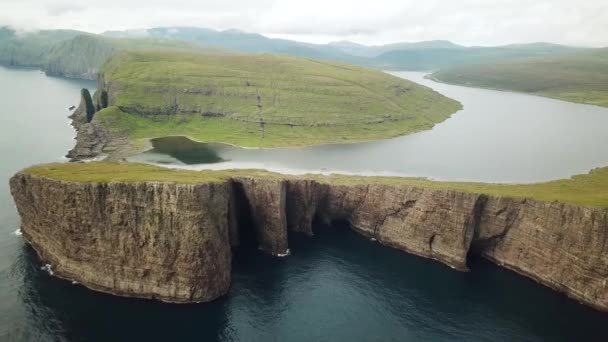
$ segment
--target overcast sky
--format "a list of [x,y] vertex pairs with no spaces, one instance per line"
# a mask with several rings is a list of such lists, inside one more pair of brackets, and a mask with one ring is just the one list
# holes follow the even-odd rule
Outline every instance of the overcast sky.
[[92,1],[57,0],[0,0],[0,24],[28,30],[40,28],[48,29],[69,28],[99,33],[106,30],[134,29],[159,26],[194,26],[221,29],[233,28],[277,37],[321,43],[337,40],[350,40],[367,44],[380,44],[401,41],[414,41],[444,39],[467,45],[491,45],[543,41],[575,45],[608,46],[608,0],[365,0],[114,0]]

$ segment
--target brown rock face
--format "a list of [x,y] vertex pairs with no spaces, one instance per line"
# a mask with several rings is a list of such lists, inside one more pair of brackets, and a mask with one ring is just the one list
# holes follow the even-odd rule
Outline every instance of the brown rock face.
[[230,185],[213,183],[198,185],[181,185],[165,183],[120,183],[100,184],[70,183],[18,174],[11,181],[11,188],[21,216],[23,234],[44,261],[50,264],[54,273],[60,277],[75,280],[90,288],[119,295],[152,298],[170,302],[198,302],[209,301],[227,293],[230,285],[231,259],[227,215]]
[[241,202],[245,202],[245,206],[241,205],[242,210],[249,210],[253,220],[253,227],[244,227],[244,229],[254,229],[260,249],[265,252],[274,255],[283,255],[288,254],[287,228],[285,204],[286,200],[285,181],[281,180],[268,180],[260,182],[253,178],[247,178],[239,177],[232,180],[232,184],[235,188],[238,195],[237,200]]
[[387,185],[358,185],[354,186],[325,186],[326,194],[321,202],[322,206],[317,209],[317,214],[326,221],[343,220],[349,221],[355,230],[386,245],[411,253],[438,260],[456,269],[465,270],[468,249],[474,234],[476,219],[476,205],[481,195],[460,193],[446,190],[432,190],[410,187]]
[[580,207],[556,202],[543,202],[531,200],[490,197],[485,205],[478,230],[478,236],[474,242],[473,248],[485,258],[526,276],[582,302],[604,311],[608,310],[608,209]]
[[[72,121],[71,124],[76,131],[75,146],[67,153],[66,157],[73,161],[79,161],[104,156],[108,160],[121,160],[130,155],[131,145],[127,135],[121,132],[108,130],[105,126],[95,115],[91,122],[87,122],[85,103],[84,98],[81,97],[80,104],[69,117]],[[96,85],[100,91],[95,92],[94,97],[95,106],[98,111],[102,109],[103,105],[107,106],[107,103],[102,104],[101,95],[104,91],[105,83],[102,76],[100,76]]]
[[246,233],[255,237],[261,250],[276,255],[285,254],[288,249],[287,230],[313,235],[313,221],[348,221],[355,230],[385,245],[421,256],[434,259],[459,270],[467,270],[467,257],[473,254],[486,258],[601,310],[608,310],[608,209],[579,207],[574,205],[495,197],[478,194],[395,185],[371,184],[336,185],[303,177],[274,178],[237,176],[223,183],[188,185],[152,182],[95,184],[69,183],[18,173],[11,181],[11,188],[22,218],[23,233],[44,260],[48,261],[58,275],[78,281],[91,288],[122,295],[153,298],[174,302],[207,301],[226,293],[229,287],[231,248],[237,246]]

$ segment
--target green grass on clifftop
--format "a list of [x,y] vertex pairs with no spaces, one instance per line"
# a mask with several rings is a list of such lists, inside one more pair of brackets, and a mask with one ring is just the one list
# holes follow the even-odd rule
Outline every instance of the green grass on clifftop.
[[449,68],[437,72],[432,75],[434,79],[443,82],[468,86],[518,91],[579,103],[584,103],[608,107],[608,48],[553,57],[522,60],[515,62],[464,66]]
[[90,163],[59,163],[34,166],[24,170],[23,172],[65,181],[105,183],[115,181],[131,182],[148,181],[160,181],[192,184],[199,183],[222,181],[232,176],[251,176],[288,179],[293,178],[305,178],[327,183],[349,185],[376,184],[388,184],[414,186],[425,188],[454,190],[458,191],[480,193],[491,195],[524,198],[531,198],[543,201],[556,201],[578,205],[597,207],[608,207],[608,167],[596,169],[585,175],[578,175],[568,179],[532,184],[506,184],[459,182],[442,182],[419,178],[349,176],[341,175],[323,176],[319,175],[291,176],[276,174],[261,170],[192,171],[163,168],[145,164],[129,163],[92,162]]
[[[112,106],[98,113],[98,117],[109,127],[123,130],[133,139],[144,139],[172,135],[186,135],[195,140],[210,142],[221,142],[252,147],[299,146],[322,143],[352,142],[388,138],[431,128],[461,108],[460,104],[428,88],[381,72],[354,66],[279,55],[207,55],[180,52],[165,51],[161,52],[130,52],[116,55],[102,68]],[[263,133],[260,122],[263,118],[265,123]]]

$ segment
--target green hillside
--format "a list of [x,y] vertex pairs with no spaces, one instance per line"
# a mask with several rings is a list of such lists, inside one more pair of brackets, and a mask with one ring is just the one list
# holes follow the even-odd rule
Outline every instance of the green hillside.
[[[449,66],[489,62],[505,61],[542,56],[553,56],[585,50],[581,48],[545,43],[537,43],[487,47],[470,47],[458,45],[447,41],[431,41],[400,43],[370,46],[345,41],[326,44],[313,44],[281,39],[269,38],[259,34],[232,30],[218,31],[204,28],[190,27],[160,27],[145,30],[146,36],[172,38],[200,43],[209,46],[219,47],[249,53],[265,53],[286,54],[302,57],[336,61],[387,70],[435,70]],[[126,31],[105,32],[107,36],[124,38],[129,37],[140,37],[142,33],[141,29],[134,32]]]
[[113,128],[122,130],[134,140],[173,135],[185,135],[200,141],[224,142],[244,146],[298,146],[322,143],[350,142],[388,138],[431,128],[435,124],[444,120],[460,108],[460,104],[428,88],[381,72],[348,65],[277,55],[208,55],[170,51],[133,51],[114,55],[102,70],[110,106],[96,114],[96,119]]
[[544,201],[556,201],[578,205],[597,207],[608,207],[608,168],[593,169],[589,174],[575,176],[568,179],[532,184],[507,184],[485,183],[451,182],[434,181],[422,178],[380,177],[347,176],[341,175],[322,176],[318,175],[294,176],[281,175],[259,170],[194,171],[169,169],[144,164],[128,163],[90,162],[92,163],[64,163],[49,164],[30,167],[23,172],[62,180],[80,182],[99,182],[103,183],[115,181],[129,182],[148,181],[160,181],[182,183],[205,183],[227,180],[230,176],[243,175],[262,177],[287,178],[308,178],[327,183],[352,185],[363,184],[388,184],[414,186],[435,189],[446,189],[491,195],[524,198],[531,198]]
[[84,33],[79,31],[67,30],[46,30],[20,33],[6,27],[0,27],[0,65],[31,67],[40,67],[45,64],[51,49],[56,44],[73,38]]
[[552,57],[585,50],[580,48],[544,43],[535,43],[531,44],[524,44],[489,47],[473,47],[438,45],[434,46],[426,44],[415,44],[408,48],[402,48],[388,51],[374,58],[371,64],[378,68],[396,70],[434,70],[462,65],[471,65],[504,62],[539,57]]
[[227,51],[216,48],[205,47],[199,44],[174,39],[164,38],[134,38],[116,39],[93,35],[79,35],[71,39],[59,43],[53,46],[50,51],[46,63],[43,68],[49,75],[76,78],[95,79],[100,67],[115,53],[119,51],[134,50],[151,50],[164,49],[187,50],[196,51],[200,53],[228,53]]
[[129,49],[150,49],[167,48],[196,49],[202,45],[208,50],[212,48],[256,54],[266,53],[281,54],[348,63],[385,70],[434,70],[461,65],[506,62],[535,57],[554,57],[570,53],[582,51],[587,49],[543,43],[525,44],[489,47],[468,47],[455,44],[448,41],[430,41],[369,46],[348,42],[337,42],[326,44],[313,44],[289,40],[269,38],[259,34],[232,30],[218,31],[209,29],[192,27],[161,27],[144,30],[107,32],[101,35],[69,30],[43,30],[26,33],[20,33],[5,27],[0,27],[0,64],[5,65],[38,67],[52,75],[93,79],[100,66],[114,51]]
[[47,59],[42,66],[48,75],[78,78],[95,79],[100,67],[116,50],[114,46],[110,41],[93,36],[85,35],[80,35],[57,44],[50,49]]
[[171,49],[196,51],[200,53],[228,53],[225,49],[206,47],[200,44],[171,38],[128,38],[116,39],[74,30],[43,30],[20,33],[6,27],[0,27],[0,65],[27,67],[38,67],[49,75],[86,79],[95,79],[102,64],[107,61],[113,53],[124,50]]
[[608,107],[608,49],[600,49],[589,51],[555,57],[550,57],[523,60],[516,62],[473,65],[449,68],[432,74],[433,78],[443,82],[478,87],[510,90],[544,96],[574,102],[591,104]]

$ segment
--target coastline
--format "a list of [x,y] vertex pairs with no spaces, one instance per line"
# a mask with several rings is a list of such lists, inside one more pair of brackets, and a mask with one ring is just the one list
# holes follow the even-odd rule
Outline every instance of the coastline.
[[[283,176],[258,170],[222,172],[178,171],[131,163],[89,163],[85,164],[53,164],[36,166],[20,172],[11,179],[11,190],[22,218],[22,233],[33,244],[43,260],[52,266],[55,273],[91,288],[123,296],[158,299],[169,302],[193,302],[210,301],[229,290],[227,255],[243,241],[240,233],[244,227],[254,227],[261,250],[274,256],[287,254],[289,247],[288,231],[313,235],[313,222],[348,222],[353,230],[388,247],[434,260],[461,271],[468,270],[467,261],[472,256],[479,256],[602,311],[608,311],[608,296],[603,289],[604,277],[601,270],[608,265],[608,257],[602,251],[604,242],[608,240],[608,202],[597,207],[554,200],[514,197],[508,192],[502,194],[472,189],[465,191],[453,185],[413,179],[335,176]],[[173,257],[172,243],[198,251],[200,243],[213,245],[212,253],[201,260],[189,259],[197,253],[186,253],[187,259],[178,259],[179,267],[158,263],[157,258]],[[74,217],[66,221],[62,203],[71,204],[78,198],[89,198],[92,205],[74,207]],[[141,245],[140,239],[157,231],[169,241],[167,246],[157,243]],[[111,260],[83,259],[79,253],[113,255]],[[63,229],[49,230],[48,221],[67,224]],[[121,252],[106,254],[118,245],[134,246]],[[198,284],[201,273],[211,277],[208,283]],[[146,259],[134,259],[127,252],[132,250]],[[251,219],[236,215],[244,210],[250,212]],[[219,278],[215,278],[216,266],[222,264]],[[164,282],[167,273],[173,274],[169,283]],[[595,173],[582,177],[593,178],[599,176]],[[150,271],[139,272],[142,267]]]
[[437,83],[462,87],[469,88],[487,90],[524,95],[532,96],[537,97],[554,100],[562,102],[596,107],[603,108],[608,108],[607,106],[603,106],[586,102],[578,101],[574,101],[568,100],[555,96],[545,95],[541,93],[537,93],[523,92],[510,89],[489,87],[484,87],[476,85],[468,85],[460,83],[450,82],[444,81],[436,78],[432,75],[436,72],[431,72],[423,77]]

